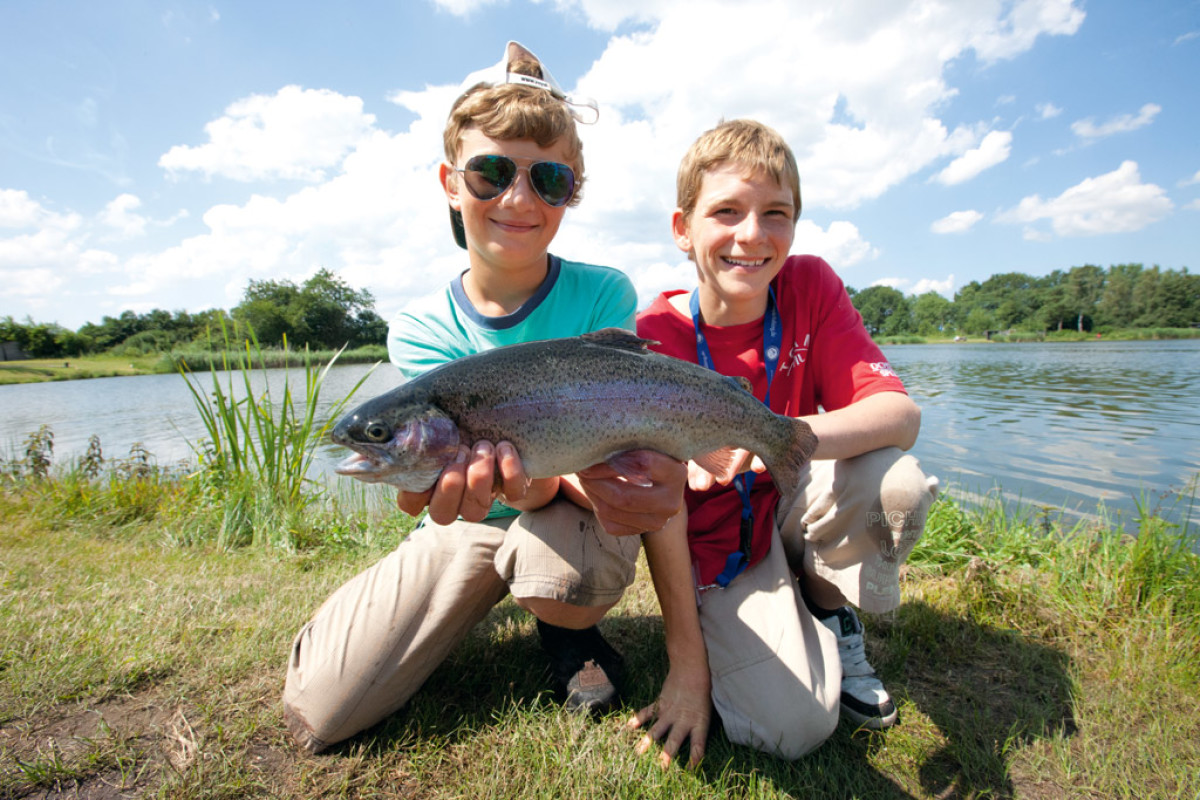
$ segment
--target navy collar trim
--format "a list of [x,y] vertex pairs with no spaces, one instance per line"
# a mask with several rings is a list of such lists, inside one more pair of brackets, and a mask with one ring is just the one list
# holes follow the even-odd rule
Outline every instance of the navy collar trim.
[[465,271],[456,277],[451,284],[452,297],[460,312],[480,327],[492,330],[503,330],[512,328],[526,320],[544,301],[555,285],[561,272],[561,258],[548,254],[548,272],[546,278],[530,298],[511,314],[499,316],[485,316],[476,309],[467,296],[463,284],[463,277]]

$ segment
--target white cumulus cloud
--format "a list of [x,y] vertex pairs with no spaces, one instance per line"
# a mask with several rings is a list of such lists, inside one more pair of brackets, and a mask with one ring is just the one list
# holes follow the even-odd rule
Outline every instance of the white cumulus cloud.
[[936,292],[948,298],[952,296],[955,283],[955,275],[951,274],[944,280],[937,280],[929,278],[923,278],[916,282],[909,293],[913,295],[920,295],[931,291]]
[[1162,111],[1161,107],[1153,103],[1147,103],[1140,110],[1137,115],[1126,114],[1115,117],[1105,122],[1098,124],[1091,118],[1077,121],[1071,125],[1071,129],[1076,135],[1085,140],[1095,140],[1120,133],[1130,132],[1151,124],[1156,116]]
[[1007,160],[1011,151],[1012,133],[1005,131],[991,131],[983,139],[978,146],[954,160],[933,179],[947,186],[963,183],[975,177],[982,172]]
[[931,224],[931,232],[939,234],[946,234],[963,233],[969,230],[976,224],[983,219],[983,215],[974,209],[954,212],[936,221]]
[[[1001,213],[997,218],[1001,222],[1032,224],[1048,220],[1053,234],[1061,237],[1082,236],[1138,231],[1163,218],[1172,210],[1173,205],[1162,188],[1154,184],[1143,183],[1136,161],[1125,161],[1113,172],[1087,179],[1051,199],[1044,200],[1038,195],[1027,196],[1014,208]],[[1027,238],[1038,240],[1048,238],[1044,229],[1033,227],[1026,232]]]
[[1046,103],[1038,104],[1036,108],[1039,118],[1044,120],[1054,118],[1062,114],[1063,110],[1052,103]]
[[254,95],[235,102],[226,108],[225,115],[205,125],[209,142],[198,146],[176,145],[161,157],[158,164],[172,174],[194,172],[244,181],[280,178],[317,182],[325,179],[330,168],[338,166],[346,155],[367,135],[374,124],[375,116],[363,113],[363,101],[357,97],[347,97],[329,90],[306,90],[294,85],[284,87],[272,96]]

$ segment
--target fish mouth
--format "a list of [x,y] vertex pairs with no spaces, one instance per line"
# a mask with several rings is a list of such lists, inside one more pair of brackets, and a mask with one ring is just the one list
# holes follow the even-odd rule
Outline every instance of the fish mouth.
[[370,482],[381,480],[393,470],[394,466],[391,460],[385,454],[375,453],[368,453],[357,450],[349,456],[335,465],[334,470],[337,474],[353,477]]

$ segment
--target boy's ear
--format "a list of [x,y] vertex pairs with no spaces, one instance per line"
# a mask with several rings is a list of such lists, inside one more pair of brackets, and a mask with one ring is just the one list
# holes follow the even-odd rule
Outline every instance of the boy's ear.
[[690,231],[687,218],[683,214],[682,210],[677,208],[673,213],[671,222],[672,230],[672,234],[679,249],[687,253],[691,254],[692,250],[692,244],[690,238]]
[[461,209],[458,193],[459,182],[457,173],[452,166],[442,161],[439,167],[438,175],[451,208],[457,211]]

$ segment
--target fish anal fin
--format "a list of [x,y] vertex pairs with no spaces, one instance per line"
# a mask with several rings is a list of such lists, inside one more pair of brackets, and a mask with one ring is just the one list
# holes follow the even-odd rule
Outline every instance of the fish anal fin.
[[725,485],[732,481],[735,476],[739,452],[731,448],[723,448],[714,451],[696,456],[692,459],[696,464],[717,478],[718,483]]
[[586,342],[596,345],[634,351],[646,351],[650,345],[658,344],[658,341],[643,339],[632,332],[621,328],[611,327],[583,334],[580,338]]

